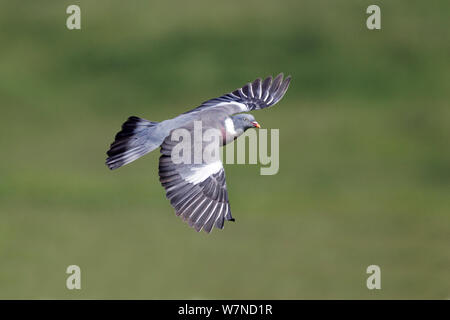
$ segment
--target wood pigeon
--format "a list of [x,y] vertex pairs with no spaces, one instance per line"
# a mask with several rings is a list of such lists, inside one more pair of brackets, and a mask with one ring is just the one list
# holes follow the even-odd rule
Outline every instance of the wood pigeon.
[[[172,158],[172,151],[178,142],[173,140],[171,136],[175,129],[183,129],[193,133],[195,121],[201,121],[202,127],[202,132],[211,128],[219,130],[222,135],[221,145],[225,145],[244,133],[247,129],[260,126],[252,115],[243,113],[272,106],[282,99],[288,88],[291,77],[287,77],[283,80],[282,72],[274,79],[270,76],[263,81],[258,79],[232,92],[210,100],[206,101],[196,108],[171,119],[160,122],[149,121],[135,116],[129,117],[115,137],[115,141],[111,145],[107,155],[106,165],[112,170],[116,169],[137,159],[160,146],[161,156],[159,160],[159,170],[160,182],[166,191],[166,195],[178,215],[197,231],[203,230],[209,233],[213,227],[223,229],[225,220],[233,221],[229,204],[224,169],[220,159],[208,162],[204,161],[197,162],[175,163]],[[203,142],[201,148],[206,148]]]

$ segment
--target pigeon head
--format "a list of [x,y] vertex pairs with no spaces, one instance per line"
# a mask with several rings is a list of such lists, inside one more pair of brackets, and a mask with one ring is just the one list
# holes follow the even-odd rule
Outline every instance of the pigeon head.
[[247,129],[252,128],[260,128],[260,127],[259,123],[255,120],[254,116],[250,114],[239,114],[231,117],[232,121],[233,121],[234,127],[237,132],[241,131],[242,133],[246,131]]

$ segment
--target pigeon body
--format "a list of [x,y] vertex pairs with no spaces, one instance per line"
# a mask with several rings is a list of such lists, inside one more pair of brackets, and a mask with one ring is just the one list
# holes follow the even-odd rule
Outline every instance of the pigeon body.
[[217,131],[220,137],[219,146],[226,145],[244,133],[247,129],[260,127],[253,116],[244,112],[262,109],[276,104],[284,95],[288,88],[290,81],[290,77],[283,79],[283,73],[274,78],[268,77],[263,82],[259,79],[223,96],[206,101],[198,107],[171,119],[160,122],[152,122],[132,115],[122,126],[122,130],[118,133],[108,152],[107,165],[111,170],[118,168],[135,160],[156,148],[161,147],[161,156],[159,160],[159,171],[160,181],[166,192],[166,196],[178,215],[197,231],[203,230],[209,233],[213,227],[223,229],[225,220],[234,221],[231,214],[223,165],[219,158],[205,159],[196,160],[196,150],[204,151],[211,146],[210,141],[200,141],[200,145],[190,144],[191,148],[180,152],[185,158],[191,160],[182,162],[174,161],[173,156],[179,143],[173,136],[174,130],[182,130],[195,135],[196,125],[200,122],[202,136],[212,129]]

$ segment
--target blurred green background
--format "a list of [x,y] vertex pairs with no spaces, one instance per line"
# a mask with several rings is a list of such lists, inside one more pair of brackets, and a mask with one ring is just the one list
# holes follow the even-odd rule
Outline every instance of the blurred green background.
[[[0,96],[1,115],[0,208],[0,298],[251,299],[333,299],[450,298],[450,48],[449,1],[256,1],[23,1],[2,1],[0,5]],[[258,165],[226,165],[231,207],[237,223],[227,223],[224,230],[214,230],[212,234],[197,233],[176,217],[157,178],[158,151],[112,173],[104,166],[105,153],[124,120],[132,114],[158,122],[188,110],[205,100],[226,93],[252,80],[281,72],[294,77],[287,95],[276,107],[253,113],[264,128],[280,129],[280,172],[274,176],[260,176]],[[68,291],[65,286],[67,265],[80,265],[82,274],[82,290]],[[366,27],[366,9],[371,3],[381,6],[382,30],[370,32]],[[82,30],[69,31],[66,27],[66,7],[71,4],[81,5]],[[373,264],[381,266],[382,289],[370,291],[366,286],[366,267]]]

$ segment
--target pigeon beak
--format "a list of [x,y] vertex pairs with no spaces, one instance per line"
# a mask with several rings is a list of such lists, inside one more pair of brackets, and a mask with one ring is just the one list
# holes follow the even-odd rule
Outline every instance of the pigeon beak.
[[260,128],[261,128],[260,124],[258,122],[254,121],[255,122],[252,122],[253,127]]

